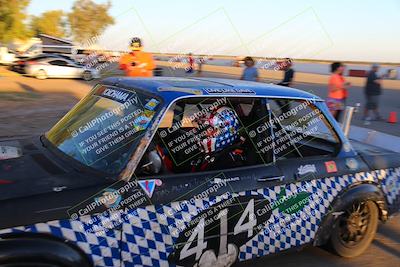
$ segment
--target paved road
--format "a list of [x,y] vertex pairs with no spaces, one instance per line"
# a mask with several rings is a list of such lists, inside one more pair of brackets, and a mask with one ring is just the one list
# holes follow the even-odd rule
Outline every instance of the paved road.
[[[94,82],[88,83],[77,80],[48,80],[42,81],[26,77],[4,77],[0,78],[0,136],[11,135],[30,135],[42,133],[52,125],[76,103],[80,97],[86,93]],[[248,266],[279,266],[283,267],[296,265],[297,267],[314,266],[339,266],[354,267],[358,266],[371,267],[375,266],[400,267],[400,214],[379,227],[379,232],[370,248],[360,257],[353,259],[343,259],[319,248],[307,247],[300,252],[292,251],[277,255],[265,257],[251,262],[236,264],[241,267]],[[395,108],[400,114],[400,104],[395,99],[399,99],[400,91],[386,91],[383,100],[387,103],[381,108],[385,112]],[[395,125],[390,125],[384,122],[377,122],[371,126],[378,130],[398,135],[400,136],[399,124]],[[298,84],[299,89],[310,90],[323,97],[326,91],[324,85]],[[349,102],[353,103],[362,100],[362,88],[351,88]],[[204,76],[227,77],[222,75],[213,73],[204,73]],[[360,123],[356,116],[355,124]],[[183,76],[184,72],[178,73],[179,76]]]
[[[238,267],[252,266],[257,267],[274,266],[287,267],[291,266],[302,267],[316,266],[335,267],[341,266],[348,267],[362,266],[367,267],[385,266],[390,267],[400,267],[400,215],[397,215],[388,222],[379,226],[378,234],[372,244],[364,254],[354,259],[345,259],[335,255],[323,249],[310,246],[306,246],[300,251],[290,251],[275,255],[268,256],[248,262],[239,263],[234,266]],[[383,116],[387,117],[390,111],[395,111],[400,115],[400,90],[385,90],[383,95],[381,108]],[[353,124],[364,127],[368,127],[372,129],[394,135],[400,136],[400,124],[390,124],[386,122],[373,122],[368,126],[364,126],[362,119],[362,114],[356,113],[353,120]],[[308,84],[303,83],[296,84],[296,88],[304,90],[315,94],[323,98],[326,98],[326,86],[318,84]],[[347,104],[353,105],[364,102],[363,88],[357,87],[349,87],[350,96]],[[202,76],[207,77],[236,78],[225,74],[205,72]],[[175,70],[174,74],[178,76],[186,76],[185,72]]]
[[388,222],[379,226],[378,232],[373,242],[366,252],[360,256],[355,258],[349,259],[342,258],[331,253],[324,249],[308,246],[299,251],[293,251],[283,252],[280,254],[263,257],[252,261],[236,264],[235,267],[262,267],[269,266],[290,267],[294,266],[299,267],[317,267],[321,266],[328,267],[357,267],[361,266],[366,267],[400,267],[400,215],[397,215]]

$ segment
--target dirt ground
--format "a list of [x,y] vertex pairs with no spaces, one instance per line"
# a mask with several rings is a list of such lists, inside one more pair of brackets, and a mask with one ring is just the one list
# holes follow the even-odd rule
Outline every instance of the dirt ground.
[[28,77],[24,77],[8,71],[4,67],[0,67],[0,137],[17,136],[24,136],[39,135],[45,132],[76,104],[90,89],[95,82],[88,83],[80,80],[57,79],[45,80],[43,81]]
[[0,110],[0,131],[1,137],[10,136],[17,136],[40,135],[43,131],[48,129],[50,125],[52,125],[72,107],[77,100],[67,95],[51,95],[47,96],[26,94],[22,94],[12,98],[2,95],[0,95],[0,101],[1,105]]

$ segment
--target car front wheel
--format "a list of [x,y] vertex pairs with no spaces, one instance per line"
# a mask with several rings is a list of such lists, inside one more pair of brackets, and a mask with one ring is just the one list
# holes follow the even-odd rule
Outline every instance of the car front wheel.
[[35,76],[37,79],[41,79],[42,80],[47,78],[48,77],[45,71],[41,69],[41,70],[38,71]]
[[342,213],[337,219],[334,226],[331,237],[330,242],[333,249],[340,256],[349,258],[358,256],[366,250],[374,238],[378,224],[378,217],[379,213],[378,208],[374,202],[368,201],[363,202],[355,202]]

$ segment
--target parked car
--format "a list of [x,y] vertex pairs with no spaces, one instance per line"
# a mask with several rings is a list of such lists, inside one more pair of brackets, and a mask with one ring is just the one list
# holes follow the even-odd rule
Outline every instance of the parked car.
[[37,61],[42,59],[53,58],[60,58],[67,59],[71,60],[72,59],[68,56],[59,54],[42,54],[31,57],[18,57],[16,61],[11,66],[11,70],[19,73],[24,74],[25,72],[25,65],[28,64],[32,64]]
[[92,68],[88,68],[73,61],[65,58],[52,58],[44,58],[37,60],[31,61],[27,61],[25,65],[25,73],[29,76],[33,76],[38,79],[55,78],[81,78],[85,80],[91,80],[95,78],[100,78],[100,74],[98,70]]
[[384,221],[400,209],[400,157],[397,153],[347,139],[322,99],[304,91],[275,85],[225,79],[143,78],[112,77],[102,81],[68,113],[43,136],[20,140],[3,140],[0,145],[6,147],[1,159],[0,208],[4,216],[0,219],[0,264],[70,266],[231,266],[234,262],[248,260],[308,244],[319,245],[329,243],[336,253],[344,257],[353,257],[362,254],[374,238],[379,220]]
[[16,56],[14,52],[10,51],[9,50],[7,47],[0,47],[0,64],[9,65],[14,64],[12,63],[16,60]]

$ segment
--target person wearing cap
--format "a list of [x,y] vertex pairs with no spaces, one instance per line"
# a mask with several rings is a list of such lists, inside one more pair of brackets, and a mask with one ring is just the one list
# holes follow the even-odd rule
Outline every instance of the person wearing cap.
[[329,80],[328,87],[328,97],[326,102],[329,109],[331,113],[338,122],[341,114],[344,109],[346,100],[348,96],[347,88],[345,88],[351,84],[345,81],[343,75],[345,67],[342,63],[338,62],[331,63],[331,71],[332,73]]
[[371,110],[374,112],[376,121],[377,120],[382,120],[378,110],[379,97],[381,94],[381,78],[383,77],[378,76],[379,65],[377,64],[373,64],[371,69],[368,73],[367,79],[364,92],[366,97],[366,103],[364,111],[364,118],[365,124],[369,124],[370,119],[369,114]]
[[122,55],[119,62],[119,69],[124,70],[126,75],[132,77],[153,77],[153,70],[155,67],[154,61],[151,53],[145,52],[144,53],[142,43],[139,37],[133,37],[130,43],[130,48],[131,52],[126,54]]

